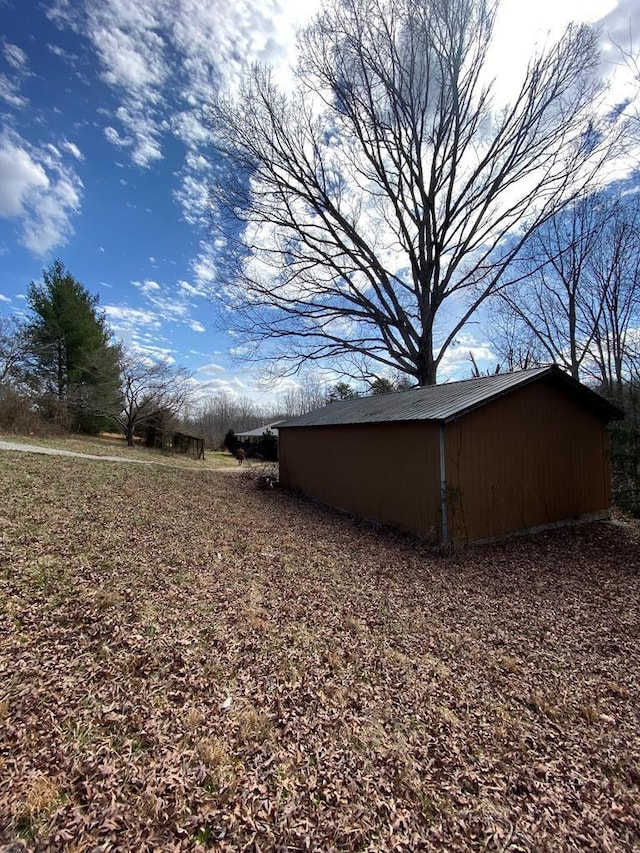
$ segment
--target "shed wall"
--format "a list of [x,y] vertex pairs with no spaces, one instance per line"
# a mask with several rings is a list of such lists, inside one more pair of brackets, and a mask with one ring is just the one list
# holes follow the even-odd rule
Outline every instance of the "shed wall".
[[607,515],[610,507],[610,468],[607,431],[602,419],[564,393],[544,382],[536,382],[474,411],[446,426],[446,470],[450,535],[456,540],[471,541],[495,537],[540,526],[597,514]]
[[280,480],[286,488],[300,489],[304,494],[333,506],[428,539],[439,540],[441,524],[439,450],[439,428],[437,424],[412,422],[399,424],[388,423],[382,424],[280,429]]

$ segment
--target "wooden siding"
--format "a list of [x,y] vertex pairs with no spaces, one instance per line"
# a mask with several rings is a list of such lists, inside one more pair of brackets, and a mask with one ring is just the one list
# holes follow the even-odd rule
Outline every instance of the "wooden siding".
[[427,539],[439,540],[441,533],[439,447],[439,427],[436,423],[422,423],[291,428],[280,430],[280,480],[285,487],[300,490],[305,494],[322,502]]
[[602,419],[561,391],[542,381],[518,390],[461,418],[446,426],[446,469],[450,538],[461,541],[472,541],[499,536],[608,511],[610,507],[610,469],[607,433]]

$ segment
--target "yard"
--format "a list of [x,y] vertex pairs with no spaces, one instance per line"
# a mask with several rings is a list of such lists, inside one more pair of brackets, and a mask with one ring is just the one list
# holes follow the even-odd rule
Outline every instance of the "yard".
[[0,849],[49,851],[294,850],[630,850],[640,844],[640,523],[598,524],[445,553],[275,490],[260,490],[248,473],[181,465],[130,465],[2,451],[0,463]]

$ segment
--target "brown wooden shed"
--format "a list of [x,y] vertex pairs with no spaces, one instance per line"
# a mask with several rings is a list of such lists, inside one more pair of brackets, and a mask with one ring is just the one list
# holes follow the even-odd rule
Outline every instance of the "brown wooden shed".
[[559,369],[552,366],[335,403],[278,425],[280,446],[280,481],[284,486],[354,514],[438,542],[474,542],[565,523],[607,518],[610,511],[610,466],[606,423],[623,415],[615,406]]

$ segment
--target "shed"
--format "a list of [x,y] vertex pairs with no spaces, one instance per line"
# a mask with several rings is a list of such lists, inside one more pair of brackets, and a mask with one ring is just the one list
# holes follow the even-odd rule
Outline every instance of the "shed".
[[187,454],[197,459],[205,459],[205,442],[203,437],[161,428],[152,424],[148,424],[145,429],[145,443],[147,447],[161,450],[163,454]]
[[323,408],[279,424],[280,483],[329,505],[436,542],[475,542],[566,523],[607,518],[610,512],[611,480],[606,423],[623,415],[607,400],[554,366],[549,366],[330,404]]

